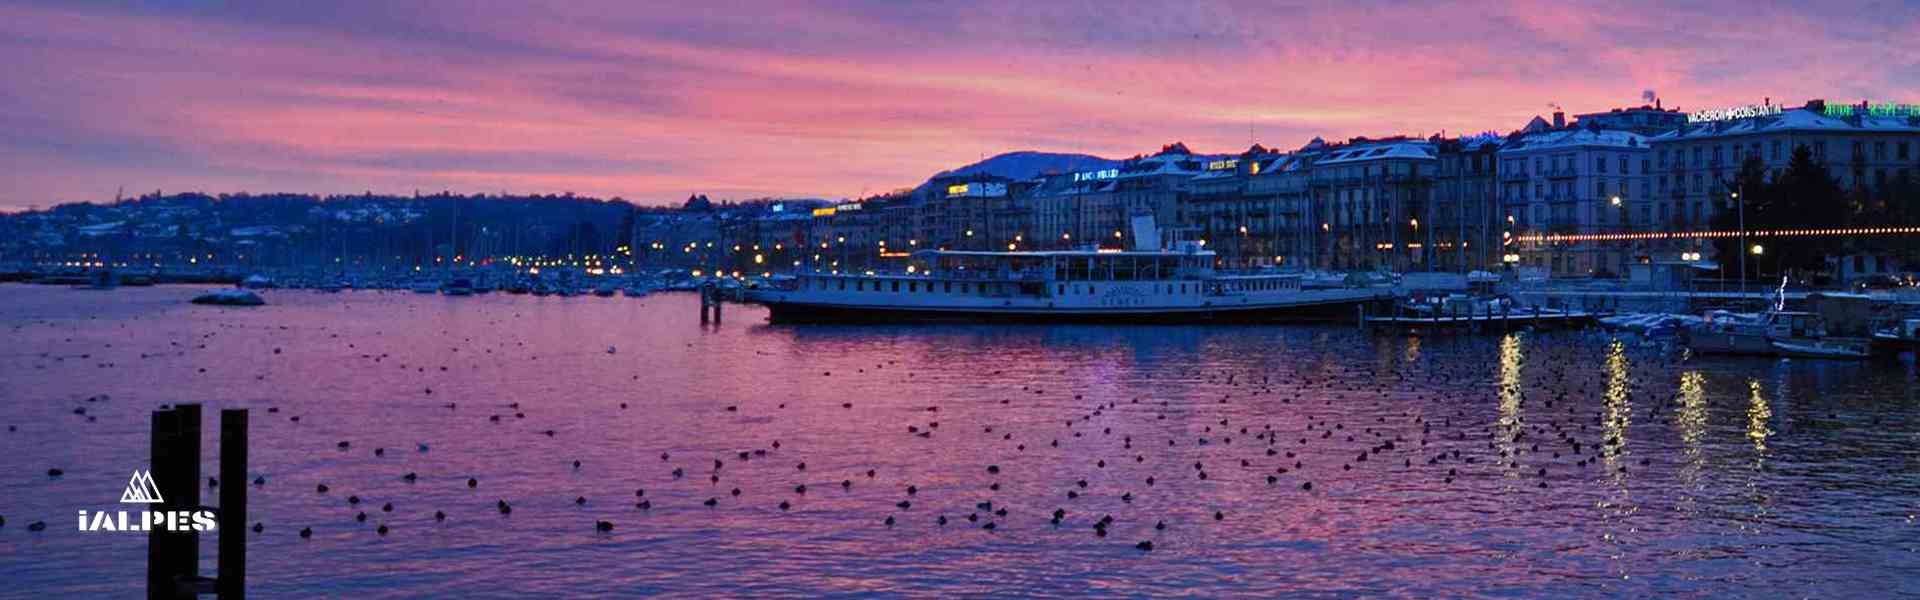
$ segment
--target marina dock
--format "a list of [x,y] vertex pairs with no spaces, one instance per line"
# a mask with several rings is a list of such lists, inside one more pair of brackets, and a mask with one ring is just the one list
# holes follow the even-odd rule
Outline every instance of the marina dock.
[[1416,330],[1457,329],[1500,331],[1532,327],[1584,327],[1611,313],[1533,308],[1491,312],[1425,315],[1410,315],[1402,314],[1371,316],[1362,313],[1359,318],[1362,326],[1372,329]]

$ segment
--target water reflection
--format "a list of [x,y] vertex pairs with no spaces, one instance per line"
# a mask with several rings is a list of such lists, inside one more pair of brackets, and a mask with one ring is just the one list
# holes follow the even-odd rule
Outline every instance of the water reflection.
[[[1704,465],[1703,448],[1708,429],[1708,411],[1705,386],[1705,376],[1698,368],[1681,372],[1679,380],[1679,404],[1674,414],[1674,424],[1680,436],[1682,453],[1685,459],[1675,475],[1684,485],[1684,490],[1689,492],[1697,486]],[[1686,497],[1690,502],[1692,498],[1690,493]]]
[[1628,453],[1628,433],[1632,422],[1631,385],[1631,365],[1623,342],[1615,338],[1609,343],[1606,358],[1606,386],[1602,396],[1603,430],[1604,439],[1600,448],[1600,454],[1613,490],[1602,506],[1608,511],[1610,528],[1605,538],[1616,545],[1616,573],[1623,579],[1629,578],[1631,565],[1624,560],[1627,555],[1624,545],[1631,541],[1626,536],[1637,533],[1630,520],[1639,510],[1628,484],[1629,472],[1624,456]]
[[[96,294],[0,284],[0,397],[9,402],[0,450],[18,468],[0,479],[8,526],[0,528],[0,573],[31,596],[120,597],[140,575],[143,538],[80,535],[69,526],[29,534],[18,522],[64,523],[72,511],[118,497],[152,406],[189,399],[255,408],[255,468],[267,478],[250,507],[266,531],[249,539],[260,597],[597,596],[649,593],[700,597],[874,595],[958,597],[1004,595],[1226,596],[1276,588],[1307,596],[1720,596],[1746,589],[1832,597],[1900,596],[1860,575],[1911,569],[1915,548],[1910,517],[1920,486],[1905,467],[1920,462],[1911,370],[1812,361],[1668,360],[1652,350],[1581,332],[1532,332],[1507,336],[1376,337],[1349,327],[765,326],[759,308],[730,309],[726,325],[700,328],[692,297],[665,293],[637,300],[275,292],[262,310],[204,310],[184,304],[190,290],[160,287]],[[385,538],[355,520],[344,494],[397,505]],[[1010,510],[991,533],[964,518],[985,501]],[[1096,537],[1091,523],[1112,514],[1110,537]],[[596,518],[618,523],[614,533],[595,535]],[[496,498],[516,505],[510,518],[493,509]],[[652,509],[633,505],[641,487]]]
[[1628,472],[1621,469],[1624,455],[1628,453],[1628,434],[1631,423],[1632,410],[1631,395],[1631,366],[1623,343],[1616,339],[1610,343],[1606,359],[1607,381],[1603,399],[1605,433],[1607,437],[1603,451],[1609,471],[1614,473],[1615,478],[1624,482]]
[[1767,438],[1773,433],[1769,426],[1769,421],[1773,414],[1759,380],[1748,380],[1748,389],[1747,427],[1746,434],[1757,454],[1757,458],[1762,458],[1767,450]]
[[1502,457],[1508,459],[1505,463],[1504,475],[1507,480],[1505,487],[1509,491],[1515,488],[1521,475],[1517,466],[1518,440],[1521,430],[1523,401],[1522,382],[1522,369],[1525,359],[1520,334],[1508,334],[1502,338],[1500,345],[1498,403],[1499,416],[1495,438]]

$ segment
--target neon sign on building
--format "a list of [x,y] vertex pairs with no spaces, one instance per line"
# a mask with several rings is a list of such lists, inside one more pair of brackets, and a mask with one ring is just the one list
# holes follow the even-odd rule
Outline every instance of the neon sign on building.
[[947,197],[998,197],[1007,195],[1007,187],[1005,183],[982,182],[955,184],[947,187]]
[[1825,106],[1824,116],[1839,118],[1861,115],[1866,116],[1902,118],[1920,116],[1920,105],[1912,104],[1888,103],[1866,104],[1863,109],[1862,105],[1830,104]]
[[1098,171],[1074,173],[1073,177],[1073,181],[1077,182],[1094,180],[1113,179],[1117,177],[1118,169],[1107,169]]

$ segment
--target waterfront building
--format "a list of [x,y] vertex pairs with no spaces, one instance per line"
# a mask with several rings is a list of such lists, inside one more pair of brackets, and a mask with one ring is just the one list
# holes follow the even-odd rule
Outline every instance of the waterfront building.
[[1211,159],[1205,162],[1203,171],[1191,178],[1187,199],[1178,208],[1178,223],[1181,229],[1201,240],[1207,240],[1209,248],[1215,251],[1222,267],[1243,268],[1285,265],[1287,252],[1283,244],[1297,224],[1282,210],[1280,193],[1273,185],[1256,186],[1254,182],[1287,157],[1256,144],[1240,155]]
[[1252,197],[1268,199],[1274,213],[1272,228],[1276,237],[1273,250],[1281,266],[1307,268],[1318,264],[1315,244],[1321,232],[1310,217],[1311,193],[1311,166],[1326,144],[1317,138],[1297,152],[1278,155],[1270,160],[1262,162],[1257,173],[1250,174],[1246,179],[1246,193]]
[[[1637,215],[1643,224],[1654,200],[1647,182],[1651,165],[1646,137],[1630,131],[1600,129],[1597,124],[1546,129],[1531,127],[1508,140],[1498,152],[1501,206],[1509,235],[1516,237],[1532,234],[1581,234],[1634,229]],[[1520,266],[1536,268],[1556,276],[1616,275],[1624,272],[1634,250],[1619,244],[1592,242],[1522,242],[1507,246]],[[1563,119],[1559,113],[1555,114],[1556,126]]]
[[1784,171],[1796,147],[1807,146],[1815,160],[1825,163],[1844,190],[1880,187],[1895,178],[1920,172],[1920,105],[1831,105],[1817,99],[1797,108],[1785,108],[1769,103],[1752,107],[1696,113],[1692,122],[1653,139],[1656,191],[1660,199],[1657,221],[1675,229],[1699,229],[1719,211],[1732,209],[1733,191],[1727,187],[1749,157],[1760,160],[1770,181]]
[[1179,206],[1188,196],[1191,179],[1205,170],[1206,157],[1196,157],[1182,144],[1176,143],[1165,147],[1155,155],[1128,159],[1115,168],[1064,174],[1051,177],[1031,191],[1027,198],[1033,209],[1033,230],[1016,235],[1006,242],[1016,249],[1066,249],[1100,244],[1131,245],[1128,232],[1132,216],[1153,216],[1157,224],[1177,224]]
[[1307,227],[1317,267],[1337,269],[1373,269],[1383,267],[1400,271],[1425,262],[1421,221],[1432,192],[1438,153],[1434,143],[1427,140],[1397,137],[1380,140],[1357,138],[1346,143],[1302,151],[1311,155],[1303,220]]
[[901,196],[883,196],[812,209],[806,242],[809,252],[800,256],[803,266],[810,264],[812,269],[823,271],[865,269],[877,263],[877,244],[883,234],[881,223],[882,213],[889,207],[905,203],[907,199]]
[[1425,211],[1432,223],[1422,229],[1426,261],[1421,270],[1459,272],[1495,269],[1501,264],[1501,215],[1499,210],[1498,153],[1505,143],[1504,136],[1490,133],[1436,141],[1438,161],[1430,209]]
[[909,249],[935,248],[943,249],[989,250],[997,244],[1002,246],[1015,235],[1024,232],[1028,225],[1023,217],[1031,213],[1015,196],[1028,187],[1007,177],[984,173],[973,173],[962,175],[942,175],[933,178],[915,194],[914,202],[918,210],[918,224],[915,234],[907,240]]

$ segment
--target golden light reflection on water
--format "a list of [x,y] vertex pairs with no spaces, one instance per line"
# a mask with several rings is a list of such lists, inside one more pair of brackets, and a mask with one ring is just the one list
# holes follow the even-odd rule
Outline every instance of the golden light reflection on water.
[[1626,462],[1623,457],[1627,452],[1627,434],[1631,421],[1631,364],[1626,355],[1625,344],[1615,339],[1609,346],[1606,362],[1607,383],[1603,399],[1603,425],[1605,438],[1599,450],[1606,466],[1606,471],[1615,487],[1614,494],[1608,499],[1600,501],[1599,507],[1608,510],[1607,519],[1613,525],[1603,538],[1616,547],[1611,556],[1615,561],[1617,572],[1622,579],[1630,578],[1626,547],[1629,541],[1626,536],[1636,534],[1637,530],[1628,521],[1640,508],[1633,502],[1627,480],[1628,472],[1622,469]]
[[1675,413],[1675,425],[1680,436],[1685,460],[1677,472],[1677,477],[1690,488],[1698,483],[1703,461],[1702,451],[1708,427],[1708,416],[1704,374],[1697,370],[1690,370],[1681,373],[1679,381],[1680,404]]
[[1604,427],[1611,447],[1609,452],[1603,452],[1609,472],[1618,480],[1623,480],[1627,474],[1618,468],[1628,447],[1627,434],[1631,421],[1632,408],[1630,400],[1631,368],[1622,342],[1615,340],[1609,347],[1607,361],[1608,380],[1603,402],[1605,416]]
[[1763,532],[1762,524],[1770,520],[1775,515],[1771,505],[1772,489],[1761,484],[1760,474],[1766,471],[1766,464],[1769,454],[1767,441],[1773,432],[1770,426],[1772,415],[1771,404],[1758,379],[1749,379],[1746,435],[1754,450],[1752,469],[1755,475],[1746,479],[1747,495],[1753,506],[1753,512],[1748,518],[1740,520],[1739,529],[1747,534],[1759,534]]
[[1769,421],[1772,415],[1769,403],[1762,391],[1762,388],[1758,380],[1748,380],[1749,396],[1747,436],[1752,443],[1756,452],[1765,453],[1767,449],[1766,442],[1768,437],[1773,433],[1769,426]]
[[[1515,334],[1510,334],[1501,340],[1499,382],[1499,416],[1497,442],[1504,456],[1513,457],[1517,452],[1516,438],[1521,420],[1522,399],[1521,394],[1521,379],[1524,354],[1519,336]],[[1508,479],[1517,479],[1520,475],[1515,468],[1508,466],[1505,474]],[[1513,481],[1506,485],[1513,488]]]

